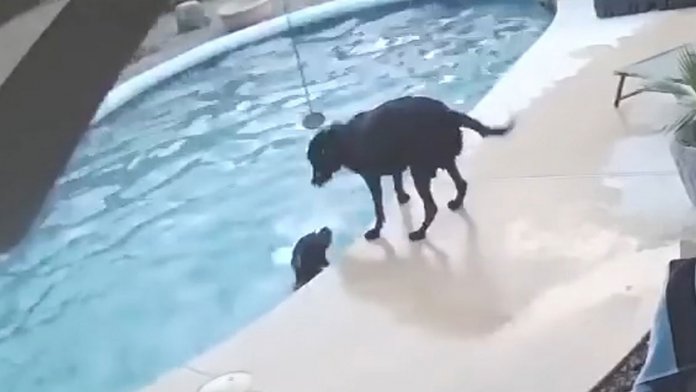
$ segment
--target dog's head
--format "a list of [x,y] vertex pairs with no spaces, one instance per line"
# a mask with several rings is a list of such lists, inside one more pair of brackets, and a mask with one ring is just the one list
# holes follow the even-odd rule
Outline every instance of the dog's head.
[[317,232],[317,237],[322,245],[323,245],[327,248],[331,245],[332,241],[332,231],[328,227],[324,227]]
[[316,186],[322,186],[328,182],[337,171],[341,168],[342,164],[340,150],[339,128],[344,125],[334,124],[327,129],[322,130],[315,135],[310,142],[307,153],[307,157],[313,168],[313,174],[311,183]]

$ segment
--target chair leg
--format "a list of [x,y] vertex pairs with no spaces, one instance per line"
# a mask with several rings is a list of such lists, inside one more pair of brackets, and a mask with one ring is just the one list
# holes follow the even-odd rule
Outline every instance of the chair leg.
[[616,94],[614,102],[614,107],[618,109],[620,102],[622,98],[622,93],[626,77],[626,75],[621,75],[620,78],[617,88]]

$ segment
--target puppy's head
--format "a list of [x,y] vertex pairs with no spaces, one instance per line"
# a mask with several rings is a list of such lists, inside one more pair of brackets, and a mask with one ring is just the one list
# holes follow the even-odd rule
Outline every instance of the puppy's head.
[[335,124],[326,129],[322,130],[315,135],[310,142],[307,153],[307,157],[313,168],[313,174],[311,182],[314,186],[322,186],[328,182],[337,171],[341,168],[342,164],[340,154],[340,141],[338,135],[339,129],[344,125]]
[[318,231],[317,234],[318,238],[322,244],[323,245],[327,248],[331,245],[332,241],[332,232],[328,227],[324,227]]

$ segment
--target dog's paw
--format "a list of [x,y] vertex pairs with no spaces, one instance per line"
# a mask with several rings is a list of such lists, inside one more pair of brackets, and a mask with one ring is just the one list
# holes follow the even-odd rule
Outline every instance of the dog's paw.
[[406,193],[402,193],[404,194],[398,194],[397,197],[398,202],[402,205],[408,203],[410,200],[410,196]]
[[455,199],[450,201],[449,201],[447,205],[450,210],[454,211],[459,210],[462,206],[464,201]]
[[416,230],[418,231],[411,232],[409,235],[409,239],[412,241],[419,241],[425,239],[426,235],[424,230]]
[[375,228],[369,230],[364,234],[364,238],[369,241],[375,240],[379,238],[380,236],[380,230]]

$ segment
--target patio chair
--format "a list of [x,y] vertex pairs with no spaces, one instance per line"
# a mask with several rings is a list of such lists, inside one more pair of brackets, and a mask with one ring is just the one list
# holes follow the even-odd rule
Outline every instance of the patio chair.
[[685,49],[696,50],[696,44],[690,43],[676,47],[627,66],[613,72],[620,77],[614,101],[614,107],[618,108],[622,100],[636,95],[646,91],[644,87],[623,95],[624,84],[627,77],[637,78],[647,80],[670,80],[679,83],[683,83],[681,76],[679,58]]

